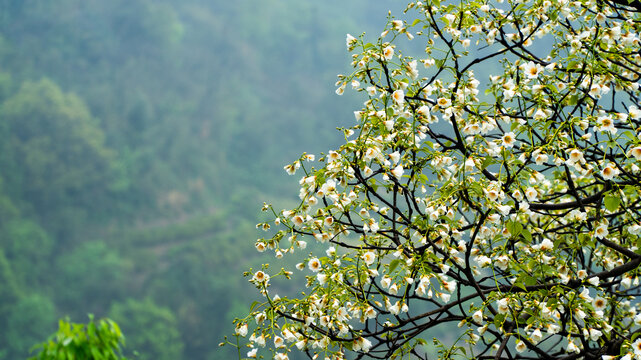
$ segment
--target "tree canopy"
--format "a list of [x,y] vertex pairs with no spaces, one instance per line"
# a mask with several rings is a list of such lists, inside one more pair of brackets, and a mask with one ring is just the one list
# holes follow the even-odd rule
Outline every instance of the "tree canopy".
[[[411,1],[401,17],[391,16],[378,40],[347,34],[346,45],[351,54],[353,73],[339,76],[336,92],[340,95],[351,87],[365,98],[362,109],[354,112],[356,124],[343,130],[345,144],[319,156],[305,154],[284,169],[291,175],[300,175],[299,205],[282,211],[266,203],[263,208],[273,218],[257,225],[271,234],[255,243],[257,251],[273,251],[277,258],[296,257],[296,270],[276,262],[245,272],[261,295],[248,316],[237,320],[236,336],[248,338],[247,357],[257,357],[266,343],[274,359],[286,359],[297,350],[312,358],[343,359],[353,352],[355,358],[584,359],[641,359],[639,284],[641,217],[641,112],[639,102],[641,12],[637,2],[581,0],[503,1]],[[300,294],[285,294],[278,278],[293,278],[301,270],[306,278],[306,288]]]

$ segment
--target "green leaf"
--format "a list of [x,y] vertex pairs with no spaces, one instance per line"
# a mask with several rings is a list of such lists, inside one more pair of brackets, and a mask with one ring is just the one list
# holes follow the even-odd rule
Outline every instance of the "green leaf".
[[505,319],[506,315],[507,314],[497,314],[494,318],[494,322],[493,320],[494,325],[498,328],[502,325]]
[[418,24],[419,22],[420,24],[420,19],[419,18],[415,19],[412,23],[411,26],[414,26]]
[[513,285],[525,291],[527,291],[526,287],[523,283],[518,280],[513,284]]
[[63,347],[64,346],[68,346],[73,340],[73,337],[69,336],[70,337],[66,337],[62,342]]
[[401,260],[399,259],[395,259],[390,262],[388,272],[389,273],[391,274],[398,266],[401,262]]
[[535,322],[538,318],[535,316],[531,316],[526,320],[526,324],[530,325],[531,324]]
[[620,204],[621,200],[618,196],[615,196],[611,194],[610,194],[606,196],[604,200],[604,204],[607,210],[613,212],[617,210]]
[[251,305],[250,308],[250,312],[253,312],[254,308],[262,303],[258,301],[254,301]]
[[103,358],[102,356],[95,347],[91,347],[90,350],[92,355],[95,360],[98,360]]
[[494,161],[492,157],[490,156],[486,156],[488,157],[485,157],[481,165],[481,170],[483,170],[493,163]]
[[623,132],[623,136],[624,135],[630,139],[631,140],[636,140],[636,137],[633,132],[632,132],[628,130],[628,131]]
[[522,232],[523,228],[522,224],[519,222],[510,220],[506,223],[506,227],[508,231],[512,236],[516,236],[520,234]]
[[535,277],[530,276],[526,276],[525,279],[525,285],[528,286],[533,286],[537,284],[537,281]]

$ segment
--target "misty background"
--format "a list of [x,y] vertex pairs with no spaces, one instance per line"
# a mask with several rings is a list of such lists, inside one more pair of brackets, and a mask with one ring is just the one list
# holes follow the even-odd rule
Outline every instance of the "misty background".
[[320,154],[336,147],[342,140],[335,127],[350,125],[364,98],[352,95],[338,96],[333,92],[337,74],[349,71],[350,57],[345,48],[345,33],[358,35],[365,30],[374,41],[384,26],[389,8],[397,15],[404,4],[390,1],[202,0],[0,0],[0,329],[0,359],[25,359],[31,347],[55,332],[58,319],[68,315],[73,322],[86,322],[88,313],[114,318],[126,335],[128,353],[139,351],[138,359],[232,359],[231,349],[217,347],[225,335],[233,334],[232,318],[245,314],[258,295],[241,273],[248,268],[273,259],[273,254],[261,255],[254,250],[254,240],[263,235],[255,228],[263,201],[286,205],[297,201],[297,177],[288,177],[282,168],[304,152]]

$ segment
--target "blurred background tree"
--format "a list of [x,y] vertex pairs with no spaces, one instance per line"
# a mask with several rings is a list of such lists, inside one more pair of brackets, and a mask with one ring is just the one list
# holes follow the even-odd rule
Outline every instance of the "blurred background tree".
[[[128,333],[127,351],[138,350],[141,358],[155,358],[168,353],[172,359],[228,359],[230,355],[216,346],[231,329],[231,320],[249,305],[244,296],[251,285],[233,280],[248,266],[262,261],[253,249],[260,203],[265,199],[280,198],[283,206],[298,200],[288,196],[297,179],[281,180],[282,166],[303,151],[321,152],[342,141],[334,127],[350,124],[355,98],[334,96],[335,75],[347,68],[344,33],[379,29],[390,2],[358,0],[349,3],[331,0],[322,3],[278,0],[268,2],[183,0],[58,0],[0,0],[0,282],[0,326],[9,330],[0,332],[0,359],[27,358],[28,347],[54,331],[53,319],[69,315],[71,321],[83,322],[87,313],[121,319]],[[167,341],[152,339],[151,332],[160,332]]]

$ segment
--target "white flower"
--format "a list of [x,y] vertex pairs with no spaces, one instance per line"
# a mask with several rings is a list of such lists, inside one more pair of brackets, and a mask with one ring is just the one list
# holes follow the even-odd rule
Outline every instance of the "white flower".
[[541,165],[548,161],[548,155],[539,153],[539,154],[536,155],[535,160],[535,161],[537,165]]
[[632,344],[632,348],[634,352],[636,358],[639,358],[641,355],[641,338],[639,338],[633,343]]
[[514,146],[516,139],[516,135],[512,132],[508,132],[503,135],[502,140],[503,146],[506,148],[511,148]]
[[641,146],[637,146],[633,148],[632,148],[628,151],[628,155],[632,155],[637,160],[641,160]]
[[250,358],[256,358],[257,354],[257,350],[259,349],[256,348],[251,349],[247,354],[247,357]]
[[404,172],[403,166],[399,164],[392,170],[391,171],[392,174],[398,179],[399,179],[403,176]]
[[446,19],[449,26],[453,26],[454,24],[455,19],[456,21],[456,16],[448,13],[449,14],[444,15],[445,20]]
[[538,328],[534,330],[531,335],[531,339],[534,344],[538,343],[542,338],[542,334],[539,328]]
[[598,238],[602,238],[606,237],[609,233],[607,224],[600,224],[595,230],[595,236]]
[[525,192],[525,195],[530,203],[537,200],[538,196],[537,190],[531,187],[528,187]]
[[305,220],[301,215],[297,215],[292,218],[293,223],[297,226],[301,226],[305,221]]
[[444,281],[442,285],[443,289],[449,292],[449,293],[453,293],[456,290],[457,284],[456,280],[453,280],[449,281]]
[[437,101],[438,106],[442,108],[447,108],[451,106],[451,100],[446,98],[438,98]]
[[[254,338],[253,341],[260,346],[263,347],[265,346],[265,337],[262,335],[259,336]],[[252,341],[251,337],[250,340],[251,341]]]
[[513,197],[518,201],[522,201],[523,199],[523,195],[520,190],[516,189],[512,194]]
[[616,166],[611,163],[608,163],[603,169],[601,172],[602,177],[606,180],[611,180],[617,176],[618,176],[620,172],[619,171],[616,167]]
[[477,323],[482,323],[483,319],[483,314],[482,310],[477,310],[472,316],[473,320]]
[[388,46],[383,49],[383,56],[385,59],[386,60],[391,60],[394,54],[394,49],[390,46]]
[[362,337],[355,339],[352,346],[353,350],[359,352],[357,351],[361,351],[365,353],[369,352],[370,349],[372,345],[370,341]]
[[629,115],[631,118],[636,120],[641,118],[641,111],[637,106],[633,105],[629,107]]
[[422,116],[428,119],[428,122],[431,116],[429,107],[427,105],[423,105],[417,109],[417,113]]
[[573,341],[570,341],[567,346],[566,350],[569,354],[569,352],[579,353],[580,351],[580,350]]
[[367,94],[371,96],[375,96],[377,91],[375,86],[369,86],[366,88]]
[[393,306],[389,301],[386,301],[386,305],[387,309],[390,313],[394,315],[398,315],[400,311],[400,305],[398,300]]
[[313,258],[309,260],[308,265],[309,269],[314,272],[317,272],[321,270],[321,263],[319,259],[317,258]]
[[275,336],[274,339],[274,345],[277,349],[278,348],[284,347],[284,339],[279,336]]
[[571,166],[572,166],[577,163],[585,163],[585,160],[581,151],[577,149],[574,149],[570,151],[569,158],[566,163]]
[[369,319],[371,319],[376,318],[377,314],[376,310],[373,307],[369,306],[364,312],[365,317]]
[[554,246],[553,242],[547,238],[543,240],[540,245],[540,250],[546,251],[547,250],[552,250]]
[[628,227],[627,230],[631,235],[637,235],[641,234],[641,226],[638,224],[633,224]]
[[364,338],[361,338],[361,350],[365,353],[369,352],[370,349],[372,345],[372,343],[368,340]]
[[394,152],[388,155],[394,164],[398,163],[400,159],[400,153],[397,151]]
[[292,342],[298,339],[296,337],[289,329],[284,329],[282,332],[283,336],[287,342]]
[[236,327],[235,332],[236,334],[241,336],[244,337],[247,335],[248,331],[248,326],[245,322],[245,324],[238,324]]
[[537,78],[540,73],[542,72],[543,68],[542,66],[531,61],[530,61],[523,66],[523,72],[524,70],[526,76],[530,79]]
[[348,49],[358,40],[350,34],[347,34],[346,37],[346,45]]
[[409,62],[407,66],[407,71],[411,78],[414,80],[418,77],[419,74],[417,68],[417,60],[413,60]]
[[[443,302],[446,303],[450,301],[451,295],[447,293],[439,293],[438,295]],[[429,294],[428,292],[428,296],[429,298]]]
[[327,275],[323,273],[319,273],[318,275],[317,273],[317,279],[320,285],[325,285],[327,281]]
[[592,328],[590,328],[589,331],[589,335],[591,340],[593,341],[597,341],[603,334],[600,330]]
[[362,257],[363,261],[369,266],[373,264],[374,263],[376,259],[376,255],[374,252],[370,251],[367,252],[362,255]]
[[561,328],[558,324],[552,323],[551,323],[546,326],[547,330],[547,333],[551,335],[558,333],[561,329]]
[[291,164],[284,166],[284,170],[286,171],[288,175],[294,175],[296,171],[300,166],[300,163],[297,161],[292,164]]
[[516,343],[516,348],[515,346],[516,351],[520,353],[526,350],[527,348],[526,344],[522,341],[521,340],[517,340]]
[[262,271],[257,271],[254,275],[252,279],[253,280],[260,283],[265,282],[265,283],[269,281],[270,276],[266,274]]
[[607,131],[611,133],[612,134],[616,134],[617,130],[617,128],[615,127],[613,119],[609,116],[602,116],[597,119],[597,125],[599,125],[595,128],[600,131]]
[[508,298],[503,298],[497,301],[497,309],[500,314],[504,314],[508,312],[509,311],[508,302]]
[[630,277],[624,277],[621,281],[621,286],[622,286],[627,289],[630,288],[632,280]]
[[481,267],[485,267],[491,264],[491,260],[489,257],[482,255],[478,256],[477,256],[475,260],[479,265]]
[[401,89],[400,89],[393,92],[392,97],[395,103],[399,105],[402,105],[405,101],[405,95],[403,90]]

